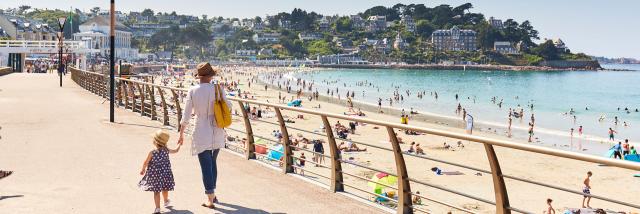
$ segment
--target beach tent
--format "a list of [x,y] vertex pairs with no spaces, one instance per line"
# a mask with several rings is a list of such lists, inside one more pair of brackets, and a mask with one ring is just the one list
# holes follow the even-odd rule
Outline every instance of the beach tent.
[[374,193],[378,194],[382,194],[384,189],[389,188],[386,186],[395,186],[397,183],[397,177],[395,176],[389,175],[385,173],[379,172],[370,178],[374,182],[368,182],[368,186],[372,188]]
[[254,142],[255,152],[261,154],[267,154],[267,145],[264,139],[256,137]]
[[297,99],[295,100],[294,100],[290,102],[287,104],[288,106],[299,107],[301,106],[302,101],[301,99]]
[[268,156],[269,160],[280,160],[280,159],[284,154],[284,149],[283,145],[279,144],[275,146],[268,152],[267,158]]

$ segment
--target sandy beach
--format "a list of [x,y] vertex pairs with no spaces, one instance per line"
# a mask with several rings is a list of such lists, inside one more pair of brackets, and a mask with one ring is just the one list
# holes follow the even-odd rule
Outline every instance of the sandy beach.
[[[592,179],[593,193],[610,198],[629,201],[635,204],[640,204],[638,179],[633,177],[634,171],[604,167],[588,163],[500,148],[496,148],[504,174],[559,186],[580,192],[587,170],[595,173]],[[411,178],[446,187],[493,201],[493,189],[490,175],[432,161],[426,160],[406,155],[405,158]],[[403,150],[408,150],[410,141],[419,143],[428,157],[488,170],[488,163],[482,144],[462,141],[464,148],[455,146],[458,140],[435,136],[423,135],[408,135],[398,131],[398,136],[404,140]],[[540,212],[546,207],[545,202],[547,198],[552,198],[559,213],[567,208],[576,208],[581,206],[582,196],[568,193],[507,179],[507,186],[512,206],[531,211]],[[249,68],[236,68],[225,73],[227,80],[240,81],[240,90],[249,92],[249,98],[276,103],[279,95],[290,97],[296,95],[276,90],[272,87],[266,89],[255,77],[256,72],[275,69]],[[492,213],[493,207],[487,204],[412,183],[412,190],[421,192],[423,196],[430,197],[483,213]],[[369,147],[366,152],[354,152],[343,155],[343,159],[351,159],[358,163],[385,170],[396,172],[392,154],[387,151]],[[390,149],[387,134],[373,125],[357,126],[355,134],[349,135],[348,139],[354,142],[363,142]],[[345,105],[323,99],[310,101],[303,97],[302,107],[317,110],[341,114],[349,110]],[[308,115],[303,115],[304,119],[298,119],[298,113],[283,111],[285,117],[295,122],[287,125],[301,129],[319,132],[321,120]],[[464,133],[461,122],[434,119],[430,122],[409,121],[413,125]],[[400,122],[399,115],[381,114],[370,111],[356,102],[354,108],[361,108],[368,118],[386,121],[395,121]],[[253,121],[254,133],[261,136],[270,136],[277,126],[258,121]],[[625,207],[593,199],[591,206],[608,210],[639,212]],[[444,171],[459,171],[464,175],[438,176],[429,170],[433,167],[438,167]],[[374,171],[343,165],[344,170],[371,177]],[[290,135],[312,139],[322,139],[324,137],[289,129]],[[424,203],[423,208],[440,213],[451,209],[432,203]],[[345,175],[346,181],[367,189],[366,182]],[[308,163],[306,170],[328,175],[329,170],[319,167],[314,167]],[[514,140],[489,132],[473,132],[478,135],[507,140]],[[230,131],[228,135],[243,137],[243,134]],[[233,126],[242,131],[241,121]],[[307,160],[311,155],[307,152],[299,151],[294,154],[306,153]],[[444,149],[444,143],[452,145],[451,149]],[[276,122],[275,117],[261,119]],[[267,115],[273,114],[267,110],[262,114]],[[526,143],[525,139],[515,142]],[[254,81],[249,87],[248,80]],[[343,125],[348,121],[341,121]],[[329,121],[333,124],[338,121]],[[358,145],[362,148],[368,146]]]

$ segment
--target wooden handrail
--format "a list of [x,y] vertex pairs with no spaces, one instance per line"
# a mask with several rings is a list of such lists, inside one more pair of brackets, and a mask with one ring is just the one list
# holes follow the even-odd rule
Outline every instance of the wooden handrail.
[[[507,178],[514,179],[513,176],[503,175],[498,159],[495,153],[494,146],[564,158],[606,165],[631,170],[640,170],[640,163],[618,160],[526,144],[455,132],[409,125],[400,124],[364,118],[353,117],[345,115],[269,103],[261,101],[243,99],[235,97],[228,97],[229,100],[237,102],[240,106],[247,136],[247,142],[245,146],[245,155],[247,159],[255,158],[254,137],[248,113],[244,106],[250,104],[270,107],[274,108],[283,137],[281,142],[284,147],[282,166],[283,173],[293,173],[293,157],[287,128],[281,111],[285,110],[319,116],[322,120],[328,140],[331,154],[331,180],[330,187],[333,192],[344,191],[343,173],[341,166],[342,162],[328,118],[340,119],[386,127],[393,151],[396,165],[396,174],[398,178],[398,213],[413,213],[411,201],[411,189],[408,183],[413,182],[422,183],[410,178],[407,172],[403,154],[400,148],[394,129],[408,130],[483,144],[488,159],[493,181],[495,203],[473,196],[478,200],[496,205],[496,213],[511,213],[512,210],[517,212],[520,210],[510,206],[508,194],[504,179]],[[144,90],[146,88],[152,101],[151,111],[154,112],[155,104],[153,89],[157,89],[162,101],[163,115],[163,121],[164,125],[170,125],[168,114],[168,107],[163,90],[170,90],[173,96],[173,103],[175,107],[178,121],[175,126],[179,128],[182,112],[179,94],[186,92],[186,89],[157,85],[151,83],[123,78],[115,78],[123,85],[124,99],[124,108],[128,106],[128,95],[126,86],[130,87],[132,96],[131,109],[137,110],[135,94],[133,90],[134,84],[138,88],[140,95],[140,114],[145,117]],[[84,71],[72,68],[72,79],[81,86],[99,95],[106,94],[106,87],[101,87],[106,80],[106,75]],[[624,202],[597,196],[597,198],[610,202],[638,208],[637,206]],[[541,186],[559,189],[550,185],[536,182],[529,182]],[[467,197],[472,196],[458,192],[457,194]],[[153,119],[154,113],[148,115]]]

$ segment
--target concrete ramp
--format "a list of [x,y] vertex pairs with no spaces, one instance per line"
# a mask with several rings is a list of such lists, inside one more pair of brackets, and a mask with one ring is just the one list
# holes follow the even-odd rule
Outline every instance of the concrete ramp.
[[[146,154],[153,148],[151,134],[162,126],[158,123],[141,117],[134,113],[116,108],[116,124],[108,123],[108,102],[82,89],[66,77],[62,89],[58,85],[57,75],[16,73],[0,76],[0,170],[14,170],[13,176],[0,180],[0,213],[151,213],[154,207],[152,193],[139,190],[136,185],[140,178],[139,172]],[[292,176],[282,174],[253,161],[249,161],[229,152],[221,152],[219,158],[218,196],[221,202],[218,209],[214,211],[199,206],[205,199],[197,158],[190,155],[188,144],[181,152],[171,157],[176,183],[176,190],[169,193],[173,206],[172,210],[164,209],[164,213],[382,213],[379,209],[322,188]],[[172,136],[169,144],[173,147],[177,139],[177,133],[171,130]]]

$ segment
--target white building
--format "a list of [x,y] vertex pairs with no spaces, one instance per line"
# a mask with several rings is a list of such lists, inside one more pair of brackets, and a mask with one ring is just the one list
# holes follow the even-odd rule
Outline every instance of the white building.
[[416,31],[416,24],[414,19],[409,15],[404,15],[401,19],[401,23],[404,24],[405,27],[407,31],[412,32],[412,33]]
[[494,43],[494,50],[502,54],[518,54],[518,50],[513,46],[511,42],[505,41],[497,41],[495,42]]
[[253,40],[257,43],[274,43],[279,42],[280,33],[257,33],[253,36]]
[[306,41],[317,40],[322,39],[322,34],[316,33],[300,33],[299,32],[298,37],[301,41]]
[[[98,49],[100,54],[103,56],[109,56],[110,52],[110,22],[106,17],[100,16],[96,16],[79,26],[80,33],[74,33],[74,40],[79,41],[85,41],[90,49]],[[115,42],[115,57],[121,59],[126,59],[130,60],[138,57],[138,49],[131,49],[131,43],[132,33],[129,28],[119,23],[116,23]]]
[[503,24],[502,20],[498,19],[493,18],[495,17],[490,17],[488,21],[488,22],[493,28],[502,29],[504,25]]
[[563,52],[567,50],[568,49],[565,43],[559,38],[556,38],[552,40],[553,43],[555,47],[559,50]]

